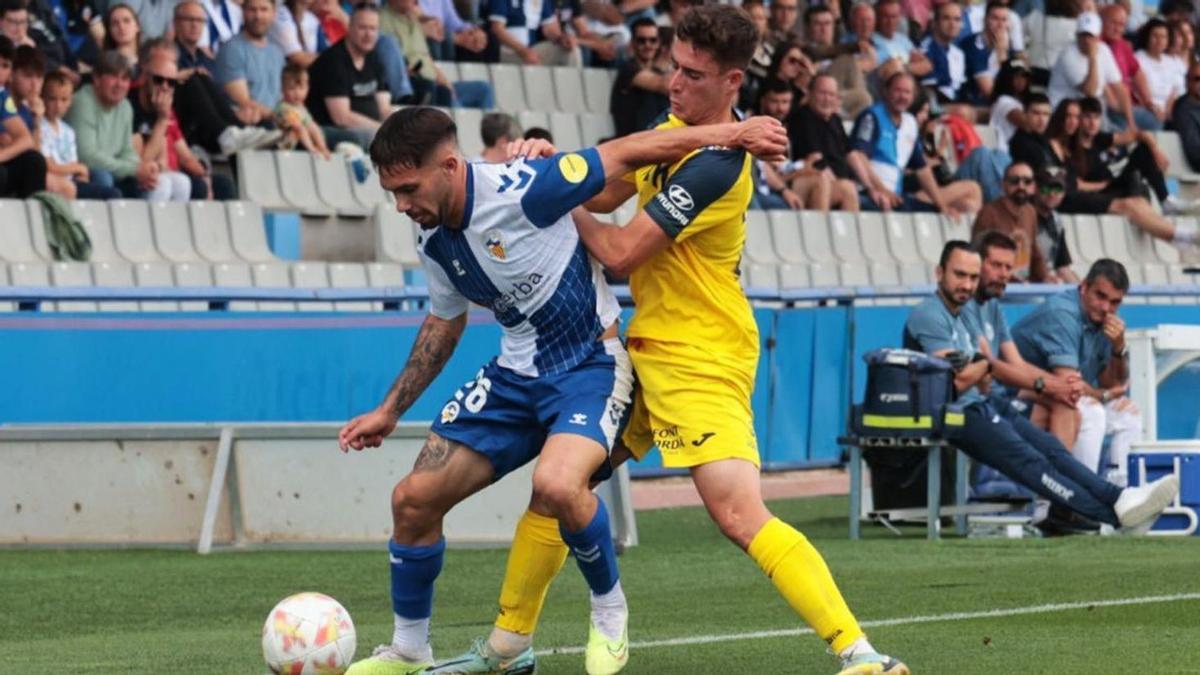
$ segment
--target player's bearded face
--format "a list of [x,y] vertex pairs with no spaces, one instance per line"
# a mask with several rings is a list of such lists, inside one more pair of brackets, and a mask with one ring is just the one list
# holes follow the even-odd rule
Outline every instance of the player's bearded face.
[[424,228],[433,228],[445,219],[449,182],[440,163],[427,162],[425,166],[417,168],[395,167],[380,172],[381,186],[393,196],[397,211],[403,213]]

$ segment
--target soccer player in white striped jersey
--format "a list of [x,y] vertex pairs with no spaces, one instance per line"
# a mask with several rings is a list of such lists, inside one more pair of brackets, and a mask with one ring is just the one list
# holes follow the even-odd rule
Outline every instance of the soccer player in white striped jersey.
[[[611,472],[608,460],[631,401],[633,378],[629,358],[616,332],[619,307],[598,266],[581,244],[570,212],[637,167],[676,160],[707,144],[738,147],[766,157],[781,156],[788,140],[781,124],[759,116],[746,122],[645,132],[581,151],[503,164],[467,164],[458,148],[452,118],[434,108],[408,108],[391,115],[370,147],[383,187],[394,196],[396,207],[422,227],[419,250],[430,291],[429,310],[405,366],[379,408],[351,420],[338,435],[343,450],[378,446],[449,359],[466,325],[470,303],[489,309],[503,329],[500,354],[446,402],[410,474],[396,485],[392,497],[394,532],[389,547],[395,629],[392,642],[350,668],[351,675],[420,673],[432,664],[429,630],[434,586],[444,555],[443,517],[455,504],[535,458],[533,511],[547,522],[554,518],[592,591],[592,633],[604,632],[605,662],[593,669],[616,673],[627,658],[627,611],[619,580],[605,506],[589,490],[589,481]],[[607,617],[600,629],[595,617]]]

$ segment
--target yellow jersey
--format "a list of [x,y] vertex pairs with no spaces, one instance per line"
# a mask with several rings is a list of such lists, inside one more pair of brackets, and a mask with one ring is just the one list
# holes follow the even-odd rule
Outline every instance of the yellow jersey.
[[[757,362],[759,347],[758,331],[751,308],[739,283],[739,267],[745,239],[745,215],[753,193],[752,157],[743,150],[717,146],[698,149],[674,164],[642,167],[635,174],[639,205],[674,242],[639,266],[631,275],[630,286],[636,309],[626,334],[631,338],[655,341],[667,349],[672,343],[718,357],[715,366],[732,366],[741,371],[750,370],[751,376]],[[680,128],[686,124],[671,114],[656,129]]]

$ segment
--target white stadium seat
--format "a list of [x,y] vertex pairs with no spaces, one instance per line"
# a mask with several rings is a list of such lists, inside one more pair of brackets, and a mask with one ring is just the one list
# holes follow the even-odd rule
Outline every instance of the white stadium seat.
[[[258,288],[292,288],[288,265],[281,263],[256,263],[251,266],[253,285]],[[257,308],[261,311],[288,311],[296,309],[296,303],[289,301],[260,301]]]
[[[209,287],[214,286],[213,271],[210,265],[204,262],[186,262],[173,264],[173,273],[176,287]],[[209,309],[207,301],[180,301],[180,307],[181,311],[205,311]]]
[[[290,268],[292,286],[296,288],[314,289],[319,288],[329,288],[330,284],[327,263],[316,261],[306,261],[292,264]],[[297,302],[297,308],[301,311],[333,311],[333,302]]]
[[584,147],[597,145],[603,139],[611,138],[615,133],[611,115],[607,113],[586,113],[579,116],[582,139]]
[[[317,187],[310,152],[290,150],[272,152],[280,178],[281,194],[293,210],[299,210],[303,216],[322,218],[334,215],[334,209],[322,201]],[[251,195],[254,193],[242,193]]]
[[554,112],[549,115],[549,129],[554,139],[555,145],[559,150],[568,151],[581,149],[588,146],[583,142],[578,122],[577,115],[567,112]]
[[[75,215],[87,233],[92,245],[89,261],[96,262],[110,262],[125,260],[117,251],[113,240],[112,227],[107,204],[101,201],[85,200],[78,200],[72,203]],[[42,230],[39,222],[37,230]],[[43,230],[42,235],[43,239],[45,235]]]
[[[95,286],[100,287],[129,288],[134,286],[134,277],[133,266],[127,262],[98,262],[92,264],[91,271]],[[99,311],[111,311],[130,312],[139,310],[139,303],[135,301],[105,301],[98,304]]]
[[582,72],[588,111],[594,114],[610,115],[610,100],[615,74],[610,69],[598,68],[583,68]]
[[376,209],[377,255],[381,260],[398,263],[406,267],[416,267],[420,265],[415,239],[415,224],[406,216],[389,207],[381,206]]
[[546,66],[527,66],[521,67],[522,82],[524,89],[527,109],[549,112],[558,110],[554,89],[551,68]]
[[[234,287],[249,288],[255,285],[249,265],[245,263],[226,262],[213,265],[212,272],[214,285],[218,287]],[[259,307],[254,301],[235,301],[228,304],[229,311],[254,311]],[[286,270],[284,274],[286,279]]]
[[457,128],[458,143],[465,157],[472,159],[476,158],[481,154],[484,147],[481,136],[480,128],[484,112],[475,108],[459,108],[454,110],[453,115]]
[[187,202],[160,201],[149,204],[155,247],[165,260],[172,262],[198,262],[200,258],[193,245],[190,220]]
[[279,259],[271,251],[266,236],[265,226],[261,209],[254,203],[242,201],[232,201],[225,204],[231,246],[237,258],[250,262],[274,262]]
[[[317,155],[309,155],[313,169],[317,191],[321,201],[335,211],[338,216],[345,218],[365,218],[370,214],[370,210],[361,205],[355,197],[351,185],[356,180],[346,159],[338,154],[326,160]],[[371,174],[367,180],[377,180],[377,176]]]
[[500,63],[489,64],[489,70],[494,91],[497,108],[511,114],[530,109],[531,106],[527,105],[521,74],[522,66],[514,64]]
[[808,264],[809,258],[804,252],[800,230],[801,226],[795,212],[788,210],[773,210],[768,212],[775,252],[782,261],[801,266]]
[[533,127],[539,127],[549,130],[549,117],[548,113],[538,110],[524,110],[519,112],[516,116],[519,125],[524,132]]
[[393,287],[405,287],[403,267],[395,263],[383,262],[366,263],[367,278],[369,285],[374,288]]
[[22,200],[8,199],[0,199],[0,260],[12,262],[40,262],[44,260],[34,248],[25,204]]
[[269,210],[291,210],[293,206],[280,191],[280,182],[277,175],[273,153],[269,151],[243,151],[236,154],[238,183],[238,194],[253,200],[262,207]]
[[[89,287],[94,286],[89,265],[82,262],[58,262],[50,264],[50,280],[52,285],[56,287]],[[90,301],[60,301],[52,304],[55,311],[68,312],[93,312],[98,310],[97,303]],[[110,307],[106,307],[106,311],[112,309],[111,305],[121,306],[119,303],[111,303]],[[49,310],[49,307],[43,306],[43,310]]]
[[113,234],[114,245],[118,253],[126,260],[133,262],[150,262],[159,261],[163,258],[154,245],[154,238],[148,202],[139,200],[122,200],[109,200],[108,205]]
[[193,242],[197,253],[202,260],[216,263],[237,261],[238,257],[232,247],[225,208],[222,203],[211,201],[193,201],[188,203]]
[[573,113],[581,113],[588,112],[588,102],[585,96],[584,90],[582,69],[568,66],[550,67],[557,103],[557,110]]
[[[370,287],[366,266],[361,263],[338,263],[329,263],[328,268],[330,287],[342,289],[365,289]],[[339,301],[334,303],[334,308],[339,311],[378,311],[382,309],[382,303],[365,301]],[[402,280],[403,274],[401,270],[400,275]]]
[[[164,262],[144,262],[134,265],[134,272],[135,284],[139,287],[171,287],[175,285],[172,272],[172,264]],[[179,303],[174,301],[142,301],[139,303],[141,311],[179,311]]]
[[745,254],[751,263],[773,266],[781,262],[774,248],[771,235],[771,228],[768,218],[768,212],[761,210],[749,210],[746,214],[746,231]]

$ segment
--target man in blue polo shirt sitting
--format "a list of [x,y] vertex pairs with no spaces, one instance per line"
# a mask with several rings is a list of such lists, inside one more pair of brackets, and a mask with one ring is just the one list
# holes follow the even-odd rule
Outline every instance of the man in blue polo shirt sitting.
[[964,53],[957,44],[963,23],[962,6],[955,2],[945,2],[936,6],[930,33],[920,44],[920,49],[932,64],[932,71],[922,78],[921,84],[937,90],[939,102],[946,103],[958,101],[960,90],[966,80],[965,61]]
[[[1084,465],[1107,476],[1110,481],[1122,487],[1126,482],[1126,462],[1131,443],[1142,435],[1141,413],[1126,395],[1129,375],[1124,323],[1116,313],[1129,286],[1129,278],[1123,265],[1115,260],[1101,259],[1093,264],[1081,285],[1051,297],[1013,326],[1014,341],[1025,359],[1044,369],[1060,374],[1080,377],[1084,384],[1084,396],[1076,406],[1051,405],[1048,426]],[[1109,462],[1101,467],[1102,444],[1106,434],[1112,434]]]
[[[982,194],[978,184],[960,180],[941,188],[926,163],[920,142],[918,125],[913,115],[908,111],[914,101],[916,86],[911,74],[902,70],[890,76],[884,83],[884,102],[872,105],[858,116],[850,138],[852,146],[847,161],[864,191],[859,195],[863,210],[936,211],[955,219],[960,214],[978,211],[982,202]],[[903,186],[904,170],[915,171],[921,188],[917,193],[905,193]]]
[[[1002,396],[988,397],[996,364],[978,312],[970,309],[980,278],[981,256],[964,241],[952,240],[944,246],[936,273],[938,287],[935,295],[913,308],[904,328],[904,347],[949,359],[956,366],[955,387],[958,394],[957,404],[963,407],[964,425],[950,428],[947,438],[972,458],[995,469],[1047,499],[1095,521],[1124,528],[1131,533],[1144,533],[1178,492],[1178,477],[1168,476],[1144,486],[1122,489],[1106,482],[1073,458],[1054,436],[1038,428],[1015,412]],[[991,320],[1001,321],[996,312]]]

